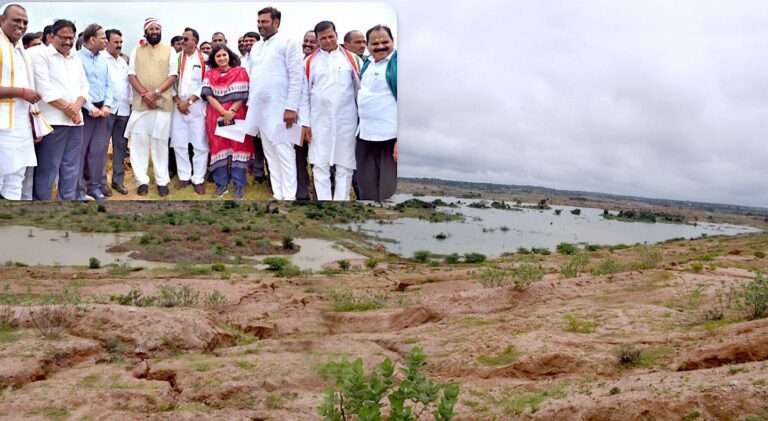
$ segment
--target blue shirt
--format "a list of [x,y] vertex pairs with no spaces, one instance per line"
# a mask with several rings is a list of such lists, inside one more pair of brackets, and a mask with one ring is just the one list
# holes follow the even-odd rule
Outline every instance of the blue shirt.
[[105,106],[113,107],[113,96],[108,62],[104,54],[100,52],[95,55],[86,48],[83,47],[78,53],[84,69],[89,85],[89,95],[92,102],[87,102],[82,106],[87,112],[94,108],[93,102],[104,102]]

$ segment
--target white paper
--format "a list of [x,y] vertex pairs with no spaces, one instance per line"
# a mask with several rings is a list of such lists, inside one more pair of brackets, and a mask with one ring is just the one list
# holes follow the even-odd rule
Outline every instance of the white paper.
[[227,126],[217,126],[214,133],[215,135],[242,143],[244,143],[245,137],[246,136],[245,129],[246,129],[245,120],[234,120],[235,124]]
[[279,123],[277,126],[273,136],[272,142],[274,145],[281,144],[289,144],[300,145],[302,129],[302,126],[296,123],[294,123],[290,129],[287,128],[285,123]]

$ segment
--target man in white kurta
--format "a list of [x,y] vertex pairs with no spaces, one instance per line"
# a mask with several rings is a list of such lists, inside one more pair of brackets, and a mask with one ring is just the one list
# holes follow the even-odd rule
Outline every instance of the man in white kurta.
[[33,141],[33,133],[29,116],[30,104],[38,101],[41,97],[34,89],[34,80],[32,68],[25,54],[21,39],[28,24],[27,12],[19,5],[8,5],[0,19],[0,196],[8,200],[21,200],[21,189],[27,167],[33,167],[37,164]]
[[[335,27],[331,21],[319,22],[315,29],[320,48],[310,55],[305,61],[310,115],[308,126],[302,117],[304,127],[312,126],[304,140],[309,142],[309,161],[313,166],[314,182],[318,200],[331,200],[344,201],[349,200],[353,174],[355,169],[355,154],[357,122],[357,109],[355,97],[359,83],[360,60],[357,56],[338,45]],[[335,164],[335,190],[331,192],[331,168]]]
[[274,198],[278,200],[295,200],[297,186],[295,152],[292,144],[273,144],[277,125],[284,124],[289,128],[297,123],[297,110],[300,102],[303,80],[302,51],[299,43],[291,40],[278,31],[281,15],[276,9],[269,7],[259,11],[257,25],[263,41],[253,46],[250,55],[250,92],[246,119],[247,133],[261,138],[270,173],[270,178]]
[[172,102],[169,89],[175,81],[177,73],[176,54],[172,47],[161,43],[161,25],[155,18],[147,18],[144,25],[145,39],[140,46],[133,50],[129,64],[129,81],[134,90],[133,110],[126,127],[126,135],[131,141],[130,159],[139,195],[148,195],[148,167],[151,150],[155,180],[160,197],[165,196],[169,193],[167,186],[170,180],[168,170],[168,139],[170,135]]
[[[181,189],[193,183],[196,192],[201,195],[205,193],[204,184],[209,148],[205,127],[205,114],[206,110],[205,101],[201,100],[202,83],[208,57],[197,48],[198,32],[188,27],[182,35],[182,50],[176,60],[179,75],[173,91],[173,98],[175,105],[172,115],[172,122],[171,145],[174,149],[176,159],[178,178],[176,188]],[[189,144],[193,149],[193,156],[191,162],[188,149]]]

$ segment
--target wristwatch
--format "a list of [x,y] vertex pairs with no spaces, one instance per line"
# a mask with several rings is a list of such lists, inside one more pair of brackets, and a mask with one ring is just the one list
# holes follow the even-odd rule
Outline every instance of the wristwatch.
[[190,106],[194,104],[194,102],[190,97],[187,101]]
[[159,96],[161,93],[161,91],[160,90],[156,88],[155,91],[154,89],[155,94]]

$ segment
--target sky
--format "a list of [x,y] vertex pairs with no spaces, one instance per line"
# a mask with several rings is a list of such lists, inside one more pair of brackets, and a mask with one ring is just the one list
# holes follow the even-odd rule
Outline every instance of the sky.
[[[518,184],[649,197],[768,207],[768,3],[763,0],[508,0],[444,1],[390,0],[381,3],[341,2],[282,2],[274,4],[284,13],[283,29],[297,39],[318,20],[328,18],[336,22],[340,34],[353,27],[364,30],[377,22],[392,25],[399,53],[399,175],[507,184]],[[222,28],[233,46],[239,33],[252,29],[243,17],[269,3],[248,3],[237,9],[216,4],[217,12],[210,12],[212,3],[179,3],[152,3],[151,9],[137,3],[103,16],[100,8],[114,9],[123,3],[82,4],[74,10],[83,25],[94,19],[109,25],[138,26],[150,13],[168,22],[165,27],[178,31],[190,21],[198,22],[202,38],[209,38],[213,31]],[[39,15],[47,19],[60,16],[52,4],[22,3],[30,10],[40,5]],[[44,24],[31,12],[31,28]]]

